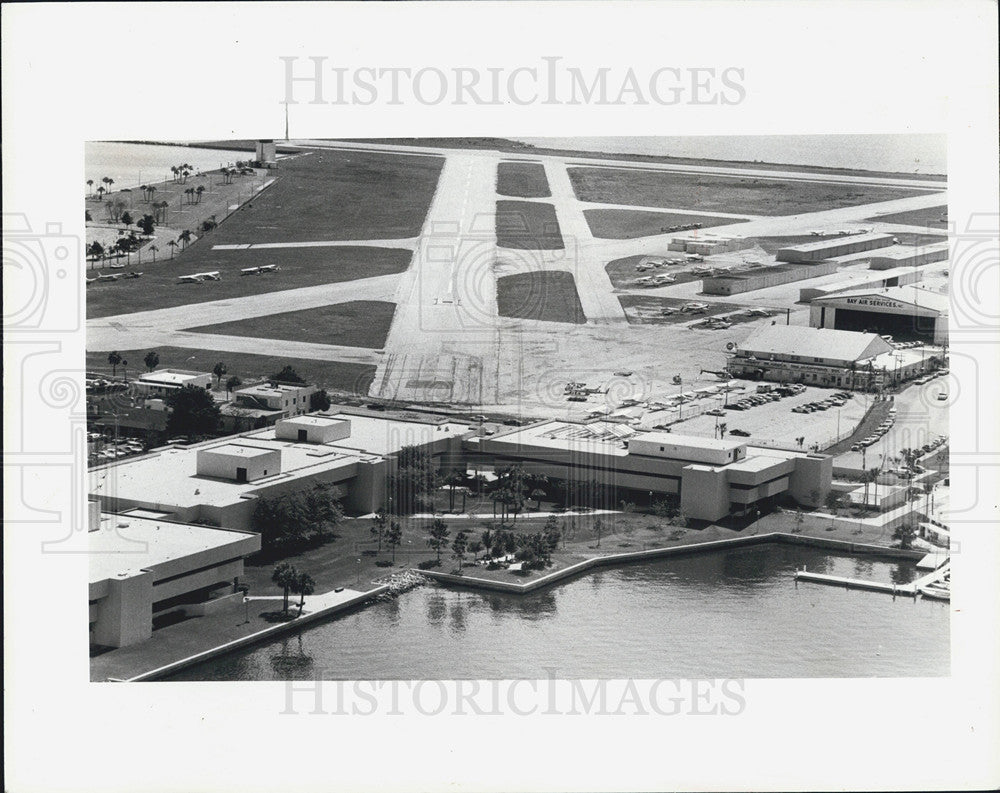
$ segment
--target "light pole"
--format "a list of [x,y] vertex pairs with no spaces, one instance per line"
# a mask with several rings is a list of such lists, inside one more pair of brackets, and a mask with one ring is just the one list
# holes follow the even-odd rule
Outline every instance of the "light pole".
[[249,619],[249,606],[250,598],[244,594],[243,602],[245,607],[245,619],[244,624],[249,624],[250,620]]
[[360,588],[361,578],[361,558],[357,558],[357,587]]

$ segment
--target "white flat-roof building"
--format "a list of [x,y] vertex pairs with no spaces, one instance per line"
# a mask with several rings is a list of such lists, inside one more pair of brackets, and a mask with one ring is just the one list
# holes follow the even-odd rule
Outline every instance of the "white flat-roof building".
[[678,497],[681,511],[690,518],[712,521],[762,504],[785,494],[802,504],[819,505],[831,486],[832,457],[821,455],[757,448],[734,438],[722,440],[662,432],[643,432],[606,421],[578,422],[552,420],[488,437],[468,438],[464,445],[474,456],[497,465],[519,464],[524,470],[561,482],[594,483],[612,492],[610,507],[617,508],[620,501],[670,496]]
[[776,256],[777,260],[782,262],[803,263],[813,262],[889,246],[894,244],[895,237],[891,234],[881,233],[864,233],[835,238],[823,239],[813,242],[785,247],[778,250]]
[[261,410],[280,410],[283,418],[310,413],[310,397],[319,390],[316,386],[305,384],[278,384],[264,383],[239,389],[234,392],[233,404],[237,407],[242,407]]
[[190,615],[201,615],[236,606],[243,600],[237,584],[243,573],[244,558],[260,549],[260,535],[251,532],[228,530],[178,522],[159,517],[103,512],[99,500],[92,500],[88,511],[89,607],[90,643],[97,646],[120,647],[143,641],[151,636],[155,620],[180,610]]
[[950,244],[946,241],[926,245],[910,246],[895,245],[881,250],[870,258],[870,267],[874,270],[885,270],[900,267],[912,267],[948,260]]
[[472,431],[468,425],[445,421],[412,421],[386,417],[335,413],[316,416],[321,420],[305,426],[341,436],[329,441],[299,440],[300,416],[275,426],[181,448],[162,448],[135,460],[130,458],[91,469],[89,491],[117,511],[136,507],[160,511],[182,521],[210,520],[222,526],[249,529],[256,498],[323,485],[334,486],[347,509],[365,514],[384,506],[386,478],[394,471],[396,454],[405,446],[419,446],[439,462],[445,457],[460,457],[462,437]]
[[351,434],[351,421],[346,418],[315,414],[301,416],[280,420],[275,427],[276,438],[283,440],[293,440],[303,443],[325,444],[349,438]]
[[213,374],[208,373],[175,369],[162,369],[140,375],[133,383],[133,389],[138,396],[163,397],[175,390],[188,386],[206,389],[211,389]]

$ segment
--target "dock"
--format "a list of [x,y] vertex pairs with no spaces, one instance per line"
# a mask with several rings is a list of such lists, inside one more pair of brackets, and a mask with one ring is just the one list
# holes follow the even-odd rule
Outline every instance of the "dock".
[[810,572],[805,569],[795,571],[795,581],[804,581],[848,588],[882,592],[894,595],[903,595],[916,598],[917,594],[923,594],[923,589],[936,584],[947,577],[950,573],[950,559],[930,573],[921,577],[909,584],[896,584]]

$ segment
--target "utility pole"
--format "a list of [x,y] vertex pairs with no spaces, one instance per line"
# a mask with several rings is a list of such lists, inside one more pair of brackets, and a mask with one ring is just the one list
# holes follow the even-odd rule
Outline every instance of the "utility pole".
[[285,141],[288,142],[289,140],[289,120],[288,107],[288,103],[286,100],[285,105]]

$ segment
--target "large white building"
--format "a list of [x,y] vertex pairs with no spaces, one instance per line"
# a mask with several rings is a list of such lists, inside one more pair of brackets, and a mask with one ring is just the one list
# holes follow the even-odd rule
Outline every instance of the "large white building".
[[[518,464],[528,473],[543,475],[556,482],[594,483],[616,492],[616,499],[642,501],[668,496],[677,497],[682,513],[696,520],[712,521],[758,507],[766,507],[783,495],[805,505],[819,505],[831,487],[832,458],[826,455],[758,448],[735,438],[715,439],[664,432],[642,432],[615,423],[603,421],[577,422],[551,420],[491,436],[466,439],[465,445],[473,460],[497,466]],[[618,508],[618,500],[608,506]]]
[[210,389],[212,385],[212,373],[199,372],[176,369],[162,369],[140,375],[133,383],[133,390],[137,396],[152,397],[164,397],[176,390],[186,387],[193,387],[205,389]]
[[179,612],[191,616],[202,615],[237,606],[243,599],[238,580],[243,574],[244,557],[260,549],[260,535],[248,531],[228,530],[179,522],[155,511],[136,509],[120,513],[103,512],[98,498],[88,504],[89,613],[90,645],[102,647],[119,647],[137,643],[149,638],[157,621]]

